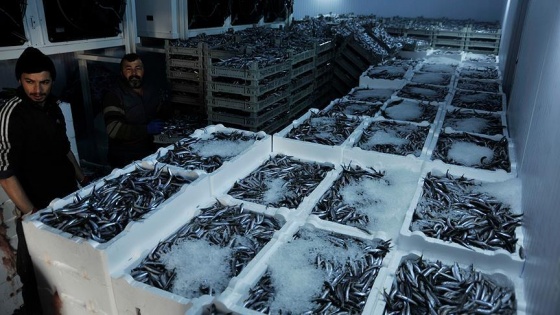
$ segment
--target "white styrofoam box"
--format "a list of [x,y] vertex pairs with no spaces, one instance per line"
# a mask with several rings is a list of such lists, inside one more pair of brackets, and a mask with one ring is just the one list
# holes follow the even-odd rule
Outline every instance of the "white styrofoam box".
[[[256,149],[256,147],[270,150],[271,146],[271,136],[263,132],[253,132],[234,128],[226,127],[220,124],[216,125],[210,125],[204,128],[195,130],[188,138],[191,138],[203,140],[208,139],[214,134],[221,133],[225,134],[238,133],[248,136],[253,137],[253,136],[261,138],[260,140],[256,140],[251,146],[238,154],[241,155]],[[154,153],[144,158],[143,161],[149,161],[156,162],[159,157],[163,156],[173,149],[174,145],[173,144],[168,146],[160,148]],[[227,166],[231,160],[235,159],[235,155],[234,157],[228,157],[221,167],[213,172],[217,171]]]
[[174,294],[148,285],[137,281],[128,274],[125,274],[120,276],[112,281],[113,289],[117,306],[117,312],[113,314],[125,314],[129,315],[142,314],[171,314],[181,315],[188,311],[198,299],[208,300],[213,297],[201,296],[200,298],[188,299]]
[[[476,79],[483,79],[496,80],[501,82],[503,78],[502,74],[497,64],[495,65],[485,65],[477,63],[469,62],[462,62],[458,69],[458,73],[457,78]],[[485,71],[490,71],[496,74],[495,76],[490,75],[489,77],[476,77],[478,72],[483,76]]]
[[294,129],[297,128],[302,124],[308,122],[312,115],[322,113],[319,110],[312,108],[299,118],[274,135],[272,141],[274,151],[281,149],[287,152],[313,152],[313,155],[317,154],[326,156],[331,156],[334,162],[341,160],[342,152],[342,148],[363,124],[365,121],[364,117],[352,116],[358,119],[362,119],[361,123],[356,126],[356,128],[343,143],[334,146],[316,143],[289,138],[285,137]]
[[[142,242],[145,247],[142,253],[133,260],[129,260],[121,270],[113,273],[112,280],[118,314],[126,314],[139,308],[142,314],[156,314],[162,311],[166,314],[183,314],[189,311],[194,307],[200,307],[211,303],[215,297],[204,295],[193,298],[188,298],[149,285],[136,280],[130,275],[130,271],[138,266],[147,255],[162,241],[174,235],[194,218],[201,213],[201,209],[214,205],[216,200],[209,198],[195,209],[191,207],[188,211],[189,215],[180,220],[174,220],[173,224],[166,226],[164,236],[155,237],[151,235],[146,235]],[[254,213],[260,213],[277,220],[283,226],[275,232],[271,239],[256,255],[238,275],[229,279],[228,287],[233,286],[243,279],[248,269],[268,253],[270,247],[274,247],[276,242],[287,234],[293,234],[297,227],[292,227],[293,223],[286,222],[282,214],[272,213],[264,213],[251,205],[244,204],[242,210]],[[222,203],[222,199],[217,201],[225,206],[235,206],[235,204]],[[217,292],[218,297],[223,293]],[[197,312],[201,310],[191,310]]]
[[[364,233],[358,230],[341,225],[331,223],[311,218],[305,222],[301,222],[294,224],[288,236],[268,249],[268,252],[249,269],[243,280],[238,282],[235,286],[230,286],[224,293],[217,297],[214,303],[217,309],[222,312],[230,312],[233,314],[254,315],[262,313],[243,307],[244,300],[249,296],[249,290],[257,284],[267,270],[271,259],[277,259],[275,255],[282,247],[286,246],[293,240],[293,236],[301,229],[315,230],[329,232],[364,241],[386,241],[385,235],[381,233],[374,235]],[[378,274],[373,283],[362,314],[370,314],[371,304],[379,293],[376,288],[384,282],[385,277],[388,264],[391,260],[392,251],[390,250],[384,258]]]
[[[443,106],[435,105],[433,103],[423,102],[419,100],[407,99],[397,97],[390,100],[385,103],[381,111],[381,116],[387,119],[392,119],[398,121],[407,121],[411,122],[420,123],[424,121],[431,124],[436,124],[439,120],[440,115],[442,115],[443,110]],[[421,121],[418,120],[419,117],[412,116],[414,114],[420,114],[418,109],[422,104],[433,107],[436,112],[435,117],[430,121],[425,120]],[[391,108],[396,112],[391,117],[387,114],[387,110]]]
[[[430,72],[414,71],[411,76],[409,81],[412,83],[416,83],[432,85],[446,87],[450,89],[455,86],[456,77],[455,73],[440,73]],[[450,80],[447,82],[445,81]]]
[[[400,122],[393,120],[386,119],[382,117],[375,117],[370,119],[369,119],[363,124],[363,128],[358,129],[351,137],[348,142],[343,148],[343,156],[345,160],[356,158],[363,160],[370,159],[388,160],[401,161],[406,164],[408,160],[424,160],[427,156],[429,147],[432,141],[436,126],[435,124],[430,124],[426,122],[422,123],[404,122]],[[364,150],[356,145],[364,133],[371,124],[378,121],[395,122],[399,124],[410,125],[422,127],[430,127],[420,154],[418,157],[413,154],[409,154],[405,156],[380,152],[372,150]]]
[[501,107],[499,111],[506,112],[507,108],[507,99],[505,93],[493,93],[473,91],[456,89],[453,89],[451,94],[452,94],[448,103],[449,106],[453,106],[459,108],[464,108],[482,110],[481,108],[461,107],[454,103],[455,99],[463,98],[463,100],[475,102],[481,100],[479,101],[484,101],[485,98],[490,97],[500,97],[499,103],[497,107]]
[[[122,232],[106,243],[99,243],[93,240],[77,237],[42,223],[39,219],[41,214],[52,209],[59,209],[74,202],[74,194],[61,199],[56,199],[46,208],[24,220],[23,225],[27,240],[30,253],[34,260],[37,272],[43,275],[39,278],[45,281],[41,285],[53,292],[57,290],[61,295],[71,297],[75,300],[94,305],[97,310],[110,314],[114,312],[114,297],[111,286],[110,275],[114,270],[118,270],[131,259],[139,255],[145,246],[144,242],[138,242],[138,239],[146,240],[146,234],[155,237],[162,236],[164,231],[161,227],[171,225],[190,213],[184,209],[190,205],[196,206],[198,202],[210,198],[210,185],[207,176],[202,176],[189,184],[185,185],[176,193],[162,204],[155,210],[144,215],[143,220],[129,223]],[[135,166],[131,166],[127,169],[117,169],[105,178],[114,178],[133,170]],[[81,196],[87,196],[99,181],[77,192]],[[189,176],[190,172],[184,172]]]
[[499,185],[501,191],[508,191],[508,196],[501,196],[504,200],[511,208],[512,213],[519,214],[523,212],[521,208],[521,183],[519,179],[510,179],[502,180],[491,175],[481,176],[467,172],[459,172],[438,166],[425,165],[422,175],[418,181],[418,185],[412,201],[404,219],[400,232],[398,243],[399,249],[406,250],[420,250],[440,255],[448,255],[457,259],[464,263],[475,263],[484,268],[492,269],[498,267],[513,275],[521,275],[525,260],[520,256],[520,252],[523,252],[524,234],[524,230],[523,226],[515,228],[515,236],[518,240],[516,246],[515,252],[511,253],[505,249],[491,250],[482,249],[474,246],[469,249],[457,243],[445,241],[437,238],[429,237],[421,231],[411,231],[410,228],[416,208],[422,197],[424,179],[429,172],[438,176],[443,176],[447,172],[455,178],[459,178],[463,175],[466,179],[473,180],[479,184],[486,184]]
[[[451,253],[434,253],[428,250],[413,249],[409,251],[403,250],[399,250],[393,253],[392,260],[387,268],[388,272],[381,287],[379,288],[380,292],[389,292],[394,282],[396,282],[396,273],[401,263],[411,259],[415,260],[421,257],[424,260],[433,262],[438,261],[447,266],[451,266],[455,263],[459,264],[459,268],[466,269],[472,265],[474,270],[490,277],[499,285],[504,285],[513,286],[515,294],[517,312],[514,314],[522,315],[526,315],[526,303],[524,289],[524,283],[523,278],[503,270],[497,265],[491,268],[480,267],[478,262],[461,261]],[[381,295],[374,308],[370,314],[385,314],[386,303],[381,293]]]
[[449,50],[435,49],[429,49],[427,52],[426,58],[429,62],[450,63],[457,63],[463,60],[464,56],[464,52],[460,51]]
[[429,50],[409,51],[404,51],[402,50],[398,52],[398,55],[403,58],[410,59],[422,59],[427,57],[429,52]]
[[[309,216],[308,221],[319,220],[325,225],[340,226],[347,230],[345,234],[353,235],[350,230],[360,234],[365,231],[380,238],[397,239],[406,213],[413,196],[421,170],[422,160],[401,160],[365,158],[356,156],[350,157],[345,156],[342,165],[326,179],[321,183],[322,187],[316,189],[318,193],[308,201]],[[359,167],[366,170],[371,168],[379,172],[384,172],[383,180],[389,181],[386,185],[373,190],[363,191],[364,203],[356,202],[361,205],[368,203],[370,199],[375,199],[375,203],[364,208],[357,206],[369,218],[368,226],[358,228],[351,225],[347,225],[323,219],[312,212],[318,204],[325,200],[323,196],[336,182],[343,171],[343,167]],[[381,180],[379,185],[384,185]]]
[[[379,65],[377,66],[371,66],[363,72],[359,79],[359,86],[368,88],[383,89],[399,89],[411,78],[412,74],[412,69],[403,69],[402,66]],[[396,75],[400,75],[400,78],[392,79],[383,79],[372,77],[371,73],[375,71],[389,71],[387,72],[395,71]]]
[[[496,94],[498,93],[502,94],[503,90],[502,81],[498,79],[474,79],[457,77],[454,83],[454,87],[459,90],[475,91],[480,92],[492,93]],[[495,86],[495,89],[492,89],[492,86]],[[466,86],[463,84],[467,84]]]
[[499,57],[500,56],[495,55],[483,54],[471,52],[464,52],[462,61],[465,62],[475,62],[483,64],[494,64],[498,63]]
[[359,87],[353,87],[343,98],[343,99],[364,101],[373,103],[378,102],[384,102],[394,97],[397,89],[391,88],[372,88],[357,86]]
[[431,100],[430,101],[426,100],[421,100],[428,103],[439,106],[444,106],[451,101],[453,88],[446,86],[439,86],[427,84],[421,84],[417,83],[407,82],[402,89],[395,92],[394,98],[401,98],[415,100],[419,100],[412,96],[410,97],[401,90],[405,89],[416,89],[414,88],[423,89],[431,89],[431,88],[436,90],[441,89],[445,89],[446,93],[443,99]]
[[[517,177],[517,163],[514,146],[512,139],[506,137],[508,144],[508,154],[510,165],[510,170],[509,172],[503,169],[490,170],[486,169],[467,166],[463,165],[446,163],[439,159],[435,159],[433,153],[443,132],[441,129],[441,123],[438,127],[430,144],[429,145],[426,156],[426,164],[430,167],[436,167],[442,169],[449,169],[457,173],[463,173],[470,174],[478,178],[485,178],[485,176],[492,176],[496,178],[496,180],[502,180]],[[477,135],[471,134],[476,137],[486,138],[495,141],[499,141],[504,138],[504,136],[498,135],[493,136],[481,135]],[[464,132],[449,132],[446,134],[461,134]],[[445,131],[452,131],[448,129]]]
[[[473,119],[475,119],[477,114],[494,116],[495,118],[500,120],[502,128],[502,132],[501,135],[509,137],[508,125],[507,124],[506,114],[504,111],[496,112],[490,112],[481,110],[477,110],[469,109],[448,105],[443,112],[441,128],[445,128],[444,131],[448,133],[455,132],[467,132],[483,136],[488,134],[477,132],[473,132],[474,130],[472,128],[476,127],[475,122],[470,123],[468,120],[471,118],[466,118],[464,125],[466,128],[466,130],[455,129],[451,127],[446,126],[447,119],[451,118],[452,113],[456,111],[460,114],[466,114],[464,115],[472,114]],[[467,129],[470,127],[472,129]]]
[[[381,108],[383,107],[384,103],[379,102],[375,103],[359,101],[338,98],[332,101],[320,112],[327,113],[334,112],[344,114],[350,116],[373,117],[378,116]],[[287,128],[288,126],[282,131],[287,132],[292,128]],[[357,115],[360,111],[365,113]]]

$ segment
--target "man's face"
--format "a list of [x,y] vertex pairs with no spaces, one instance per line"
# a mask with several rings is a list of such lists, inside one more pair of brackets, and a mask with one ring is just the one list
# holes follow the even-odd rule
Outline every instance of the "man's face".
[[143,82],[144,68],[143,64],[141,60],[136,60],[131,62],[125,61],[122,66],[122,74],[127,81],[130,87],[134,89],[140,88]]
[[33,101],[40,104],[43,104],[50,93],[53,85],[53,80],[52,80],[50,72],[46,71],[36,73],[22,73],[20,79],[20,83],[24,90],[26,95]]

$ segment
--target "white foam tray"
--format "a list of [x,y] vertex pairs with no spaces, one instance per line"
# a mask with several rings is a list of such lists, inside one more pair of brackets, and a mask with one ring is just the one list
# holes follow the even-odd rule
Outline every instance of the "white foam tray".
[[[174,219],[173,223],[161,228],[164,232],[164,236],[159,236],[148,235],[143,238],[144,250],[132,260],[132,259],[120,270],[114,272],[111,278],[118,313],[113,314],[127,314],[131,311],[136,314],[135,310],[139,309],[141,314],[184,314],[188,312],[192,314],[200,314],[203,308],[211,304],[216,297],[225,293],[219,291],[216,296],[204,295],[194,298],[186,298],[168,291],[163,290],[135,280],[130,274],[131,270],[137,266],[158,244],[162,240],[166,239],[173,235],[181,228],[199,214],[201,209],[214,205],[217,201],[213,198],[210,198],[196,208],[189,208],[188,214],[179,219]],[[268,217],[275,217],[282,225],[281,229],[275,232],[271,239],[238,275],[229,280],[228,287],[237,285],[249,270],[269,253],[271,247],[275,247],[277,242],[282,240],[294,230],[293,223],[287,222],[281,214],[265,213]],[[261,209],[256,209],[250,205],[244,205],[244,210],[255,213],[262,213]],[[224,201],[223,205],[235,206]]]
[[382,294],[384,291],[389,292],[393,284],[396,280],[396,272],[401,262],[411,259],[416,259],[421,257],[425,260],[434,261],[440,261],[446,265],[452,265],[457,262],[461,268],[467,268],[472,264],[475,270],[489,276],[495,277],[506,281],[513,285],[515,293],[517,305],[517,315],[526,315],[526,303],[524,289],[524,282],[522,278],[512,275],[506,271],[498,267],[490,269],[482,267],[477,263],[464,262],[459,260],[450,253],[446,254],[436,253],[420,250],[412,250],[408,251],[398,250],[392,254],[392,260],[389,264],[383,284],[378,288],[381,293],[378,300],[376,301],[375,306],[370,314],[379,315],[384,314],[386,304]]
[[[505,111],[496,112],[492,112],[480,110],[476,110],[459,107],[456,107],[449,105],[443,111],[441,118],[440,128],[443,128],[443,124],[448,116],[450,112],[457,110],[460,112],[465,112],[470,113],[474,112],[482,114],[487,114],[494,115],[498,116],[500,120],[503,127],[503,131],[501,135],[509,138],[509,132],[508,128],[506,115]],[[443,130],[448,133],[457,132],[464,132],[461,130],[456,130],[450,127],[447,127]],[[478,133],[474,133],[472,134],[483,136],[489,136],[489,135]]]
[[512,212],[517,214],[522,213],[521,204],[521,185],[519,179],[500,180],[490,175],[484,176],[476,176],[479,174],[472,174],[468,172],[457,172],[443,168],[435,167],[429,167],[426,165],[418,182],[417,188],[409,208],[405,216],[397,244],[400,250],[420,250],[427,253],[431,253],[439,255],[447,255],[464,263],[473,263],[479,266],[487,269],[500,268],[512,275],[521,275],[525,260],[519,255],[524,242],[524,230],[523,226],[517,227],[515,231],[515,235],[518,239],[515,252],[511,253],[504,249],[499,249],[494,251],[481,249],[473,246],[471,250],[457,243],[449,242],[435,238],[429,237],[420,231],[411,231],[410,227],[417,205],[421,198],[423,189],[424,179],[429,171],[438,176],[444,175],[447,172],[457,178],[464,176],[468,179],[472,179],[479,183],[497,183],[509,186],[513,193],[512,195],[520,198],[517,200],[510,200],[504,201],[510,204]]
[[[472,92],[483,94],[497,94],[501,95],[502,101],[501,108],[500,112],[506,113],[507,109],[507,99],[505,94],[503,93],[496,93],[482,92],[478,92],[472,91]],[[456,94],[460,91],[465,92],[469,92],[469,90],[467,90],[453,89],[452,93],[447,106],[458,108],[464,108],[466,107],[463,107],[453,106],[452,102]],[[466,108],[468,109],[470,109],[471,108]]]
[[[490,170],[461,165],[452,164],[446,163],[438,159],[432,159],[433,152],[435,149],[439,138],[442,133],[441,127],[442,121],[436,129],[436,132],[428,148],[426,156],[426,164],[432,167],[443,169],[448,169],[456,173],[463,173],[470,174],[478,178],[486,178],[486,176],[491,176],[497,180],[504,180],[517,177],[517,162],[513,142],[511,138],[507,138],[508,142],[508,153],[510,161],[510,171],[508,172],[502,169]],[[505,137],[500,135],[493,136],[483,135],[477,135],[477,136],[486,138],[497,141]],[[451,133],[464,133],[462,132],[448,132]],[[448,129],[447,131],[452,131]]]
[[[253,265],[251,269],[246,268],[247,272],[242,279],[226,289],[223,294],[217,297],[214,303],[218,310],[225,313],[254,315],[262,313],[243,307],[243,302],[248,296],[250,289],[255,286],[267,270],[269,261],[280,248],[291,241],[293,236],[303,227],[331,232],[349,236],[353,238],[364,240],[387,240],[383,233],[376,235],[369,235],[354,229],[344,226],[311,218],[306,221],[295,221],[284,239],[269,248],[267,253],[263,255],[259,261]],[[371,311],[374,307],[374,303],[377,299],[378,290],[376,289],[385,279],[388,262],[392,261],[392,249],[384,259],[378,275],[373,285],[362,314],[372,314]]]
[[[436,128],[436,124],[406,122],[391,120],[380,117],[373,117],[375,118],[368,119],[352,136],[344,147],[343,150],[343,156],[347,159],[354,159],[366,160],[367,158],[384,160],[388,159],[397,161],[400,160],[404,163],[408,160],[425,160],[428,155],[428,150],[433,138]],[[371,123],[376,121],[388,121],[419,126],[429,127],[429,130],[425,140],[424,145],[419,156],[418,157],[412,154],[405,156],[374,151],[364,150],[356,146],[356,145],[363,133]]]
[[[74,201],[74,194],[61,199],[56,199],[45,209],[27,218],[22,222],[26,238],[33,241],[28,242],[29,251],[34,260],[35,267],[45,282],[38,284],[52,292],[57,291],[64,302],[71,301],[88,305],[102,313],[115,314],[114,296],[111,285],[110,274],[119,269],[130,260],[138,256],[145,246],[146,236],[162,236],[164,231],[160,226],[167,226],[175,220],[185,215],[185,207],[196,204],[210,197],[210,180],[205,176],[201,176],[190,184],[183,186],[180,190],[154,210],[144,215],[142,220],[129,223],[122,232],[106,243],[99,243],[93,240],[77,237],[49,226],[38,220],[41,213],[64,207]],[[124,169],[116,169],[105,178],[110,179],[132,171],[136,167],[132,165]],[[82,196],[89,195],[94,186],[102,184],[102,179],[89,185],[76,193]],[[144,242],[137,242],[140,238]]]
[[380,66],[371,66],[363,72],[359,79],[359,87],[365,87],[371,89],[394,89],[396,90],[402,88],[407,81],[409,81],[412,76],[413,70],[410,68],[405,71],[401,79],[391,79],[393,80],[385,79],[373,78],[367,75],[369,71],[380,67],[385,68],[390,68],[390,65],[382,65]]

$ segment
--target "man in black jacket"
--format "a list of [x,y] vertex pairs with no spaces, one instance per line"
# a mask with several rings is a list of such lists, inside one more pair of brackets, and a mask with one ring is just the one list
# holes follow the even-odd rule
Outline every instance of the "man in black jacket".
[[115,86],[103,98],[103,115],[108,136],[108,161],[111,167],[123,167],[136,160],[140,160],[155,152],[156,148],[153,142],[153,136],[162,132],[164,125],[162,118],[169,114],[169,110],[163,101],[163,97],[159,91],[151,86],[144,84],[144,65],[140,56],[134,53],[125,55],[121,60],[120,65],[121,74]]
[[51,59],[36,48],[28,47],[21,55],[16,64],[15,75],[20,84],[14,97],[6,101],[0,108],[0,185],[15,205],[18,217],[16,224],[18,243],[16,268],[22,283],[22,292],[26,314],[42,314],[32,260],[28,251],[21,221],[23,216],[47,207],[53,199],[67,196],[78,189],[78,181],[83,184],[84,176],[70,148],[70,143],[67,137],[65,121],[57,99],[50,93],[56,76],[56,70]]

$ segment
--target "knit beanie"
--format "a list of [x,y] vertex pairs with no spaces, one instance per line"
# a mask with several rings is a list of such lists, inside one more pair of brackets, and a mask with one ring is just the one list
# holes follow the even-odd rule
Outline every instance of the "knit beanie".
[[40,50],[33,47],[27,47],[20,56],[16,63],[15,70],[16,79],[19,80],[22,73],[38,73],[44,71],[50,72],[53,82],[56,78],[56,70],[54,64],[51,59],[47,55],[43,54]]

